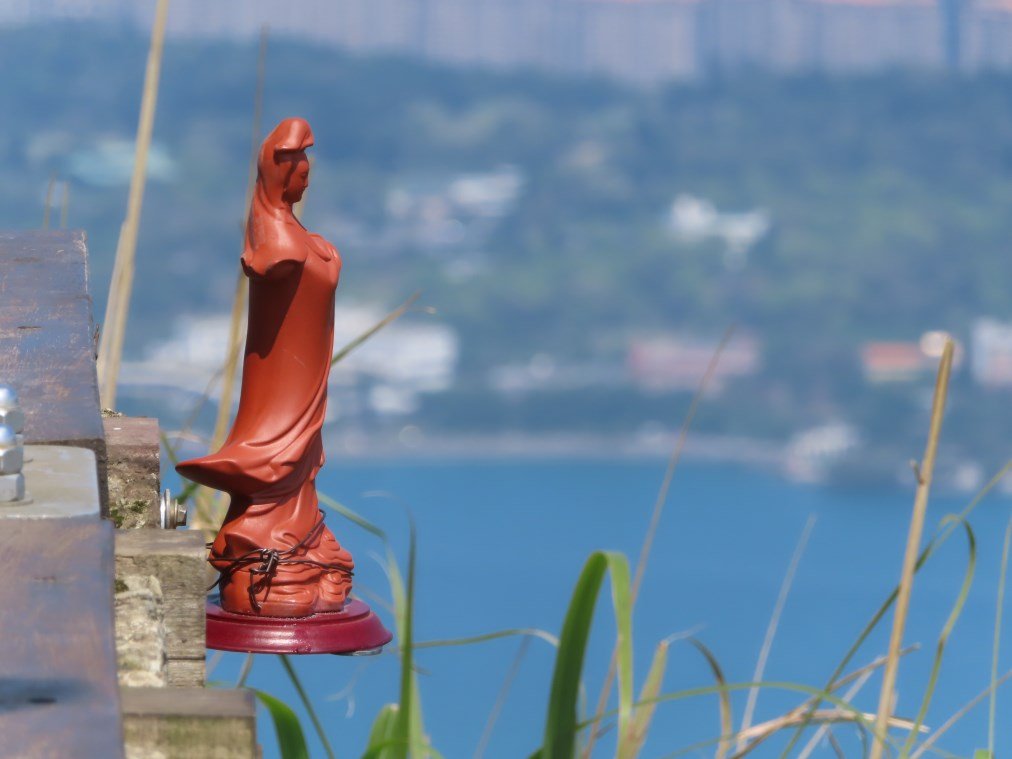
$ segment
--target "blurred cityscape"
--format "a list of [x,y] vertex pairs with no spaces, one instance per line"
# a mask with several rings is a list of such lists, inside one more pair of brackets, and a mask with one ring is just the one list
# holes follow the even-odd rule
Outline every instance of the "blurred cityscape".
[[[239,255],[260,23],[269,22],[264,125],[296,113],[310,120],[317,139],[303,219],[341,249],[345,264],[336,317],[338,347],[356,338],[416,290],[422,293],[415,307],[334,368],[328,434],[333,455],[665,454],[728,327],[734,325],[694,424],[691,454],[778,468],[797,480],[852,483],[912,482],[907,462],[919,454],[943,335],[953,335],[959,345],[939,479],[951,487],[971,489],[1006,459],[1012,401],[1012,80],[1003,71],[1012,47],[1012,3],[849,0],[453,2],[213,3],[173,0],[149,171],[121,395],[131,412],[159,415],[168,427],[195,419],[198,437],[213,424],[213,403],[193,412],[206,388],[217,398]],[[2,84],[13,117],[0,125],[0,163],[20,181],[0,184],[0,225],[37,227],[47,195],[89,239],[96,312],[101,316],[130,173],[151,3],[37,1],[0,7],[0,64],[24,73]],[[649,89],[616,81],[671,82]]]
[[[1007,0],[310,0],[281,4],[271,0],[174,0],[169,32],[183,37],[244,37],[256,35],[264,22],[277,32],[362,53],[397,53],[445,62],[510,67],[534,67],[559,72],[602,75],[639,83],[695,79],[717,72],[752,66],[781,72],[822,71],[840,73],[899,67],[974,70],[1012,67],[1012,3]],[[153,5],[132,0],[8,0],[0,11],[0,23],[23,23],[48,18],[113,19],[150,29]]]

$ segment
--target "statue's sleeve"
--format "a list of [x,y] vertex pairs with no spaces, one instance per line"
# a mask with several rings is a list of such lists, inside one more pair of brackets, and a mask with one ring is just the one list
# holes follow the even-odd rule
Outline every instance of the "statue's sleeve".
[[251,278],[265,278],[269,279],[286,276],[296,267],[303,264],[306,259],[307,251],[305,247],[293,243],[287,240],[274,240],[270,243],[247,247],[242,256],[241,261],[244,272]]

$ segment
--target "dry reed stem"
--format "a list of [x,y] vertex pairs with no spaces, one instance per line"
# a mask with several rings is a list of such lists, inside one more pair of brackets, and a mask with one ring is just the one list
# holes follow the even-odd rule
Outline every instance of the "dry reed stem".
[[[756,725],[744,732],[744,738],[753,740],[750,749],[759,741],[763,740],[784,729],[798,726],[805,721],[807,713],[802,706],[790,712],[781,716]],[[823,725],[841,723],[858,722],[860,718],[867,722],[874,720],[876,715],[870,713],[856,714],[852,712],[833,708],[835,709],[819,709],[812,713],[812,721]],[[890,716],[887,723],[889,727],[910,730],[914,728],[914,721]],[[921,731],[928,730],[922,726]]]
[[918,478],[917,487],[896,603],[892,629],[875,722],[875,731],[869,759],[882,759],[885,743],[884,739],[895,698],[895,687],[901,646],[906,624],[917,560],[920,549],[926,512],[943,418],[954,351],[953,341],[949,338],[945,344],[936,380],[929,432],[923,460],[915,469]]
[[[809,741],[798,755],[797,759],[807,759],[818,745],[822,738],[830,732],[830,728],[826,725],[822,725],[816,731]],[[850,703],[872,676],[874,670],[869,670],[860,676],[856,682],[843,694],[843,700]]]
[[[847,684],[854,683],[844,694],[843,700],[849,702],[860,691],[876,669],[884,665],[887,660],[887,656],[880,656],[867,664],[839,679],[829,688],[829,692],[835,692]],[[796,713],[802,716],[810,716],[816,712],[812,708],[818,700],[813,697],[776,719],[778,720],[790,717]],[[774,731],[755,739],[744,748],[734,754],[730,759],[740,759],[748,754],[766,740],[774,735]],[[915,645],[902,650],[899,656],[905,656],[919,648]],[[809,744],[813,748],[813,744],[819,737],[818,731]],[[802,759],[805,755],[804,749],[797,759]],[[784,726],[796,726],[792,723]],[[805,724],[803,720],[797,724]]]
[[147,162],[153,128],[169,0],[158,0],[147,62],[137,134],[133,170],[129,192],[127,212],[117,247],[113,278],[108,300],[99,350],[98,368],[101,402],[104,408],[115,408],[117,385],[129,304],[132,288],[138,230],[145,186]]
[[[793,554],[779,592],[760,652],[752,679],[753,682],[761,682],[783,610],[799,564],[815,523],[816,516],[812,513],[807,520]],[[743,732],[750,727],[760,689],[754,687],[749,690],[740,730]],[[739,738],[736,744],[736,750],[741,751],[744,747],[744,739],[739,732]]]
[[[701,379],[682,424],[668,463],[653,509],[651,517],[638,560],[631,588],[631,606],[635,606],[647,563],[671,485],[675,471],[682,455],[691,425],[697,410],[717,368],[721,356],[735,330],[733,325],[726,329]],[[596,713],[602,713],[606,708],[616,673],[617,645],[613,650],[606,679],[599,696]],[[589,759],[598,735],[597,731],[591,731],[587,743],[581,754],[583,759]]]
[[474,759],[482,759],[490,741],[492,732],[506,702],[510,690],[528,649],[531,638],[526,636],[521,641],[520,645],[506,676],[487,720],[474,755]]
[[57,175],[52,174],[49,179],[44,201],[44,207],[42,225],[42,230],[49,230],[50,226],[50,220],[52,204],[52,198]]

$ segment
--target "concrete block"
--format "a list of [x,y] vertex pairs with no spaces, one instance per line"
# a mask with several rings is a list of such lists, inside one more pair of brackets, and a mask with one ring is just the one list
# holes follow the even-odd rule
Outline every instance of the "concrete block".
[[109,500],[109,515],[117,528],[160,527],[160,445],[158,419],[141,417],[107,416],[103,418],[107,456],[107,469]]
[[259,752],[256,740],[255,705],[252,694],[247,690],[189,687],[174,688],[121,688],[121,694],[127,759],[192,759],[199,757],[218,759],[257,759]]
[[161,589],[165,635],[166,679],[168,685],[202,685],[204,681],[205,635],[205,604],[208,573],[203,535],[198,531],[146,529],[142,530],[117,530],[116,535],[116,576],[118,581],[129,576],[144,576],[156,578]]
[[120,685],[162,687],[167,684],[166,650],[163,595],[157,578],[145,575],[126,575],[117,579],[115,583],[114,607],[118,677]]

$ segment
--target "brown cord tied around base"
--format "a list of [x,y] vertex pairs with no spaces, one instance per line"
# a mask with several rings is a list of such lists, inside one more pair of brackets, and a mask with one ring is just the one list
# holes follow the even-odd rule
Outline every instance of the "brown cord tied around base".
[[[220,584],[225,578],[247,567],[251,577],[248,589],[251,605],[256,611],[260,611],[260,605],[256,599],[256,595],[276,574],[278,566],[286,564],[298,564],[315,566],[325,570],[342,572],[349,577],[353,576],[352,566],[339,562],[330,563],[290,557],[317,537],[324,528],[324,513],[320,511],[318,520],[306,536],[291,548],[283,550],[263,548],[253,549],[242,555],[229,560],[225,569],[221,570],[218,579],[207,588],[208,592]],[[220,563],[225,560],[221,558],[213,558],[209,556],[208,562]],[[213,543],[208,543],[204,546],[208,549],[213,548]]]

